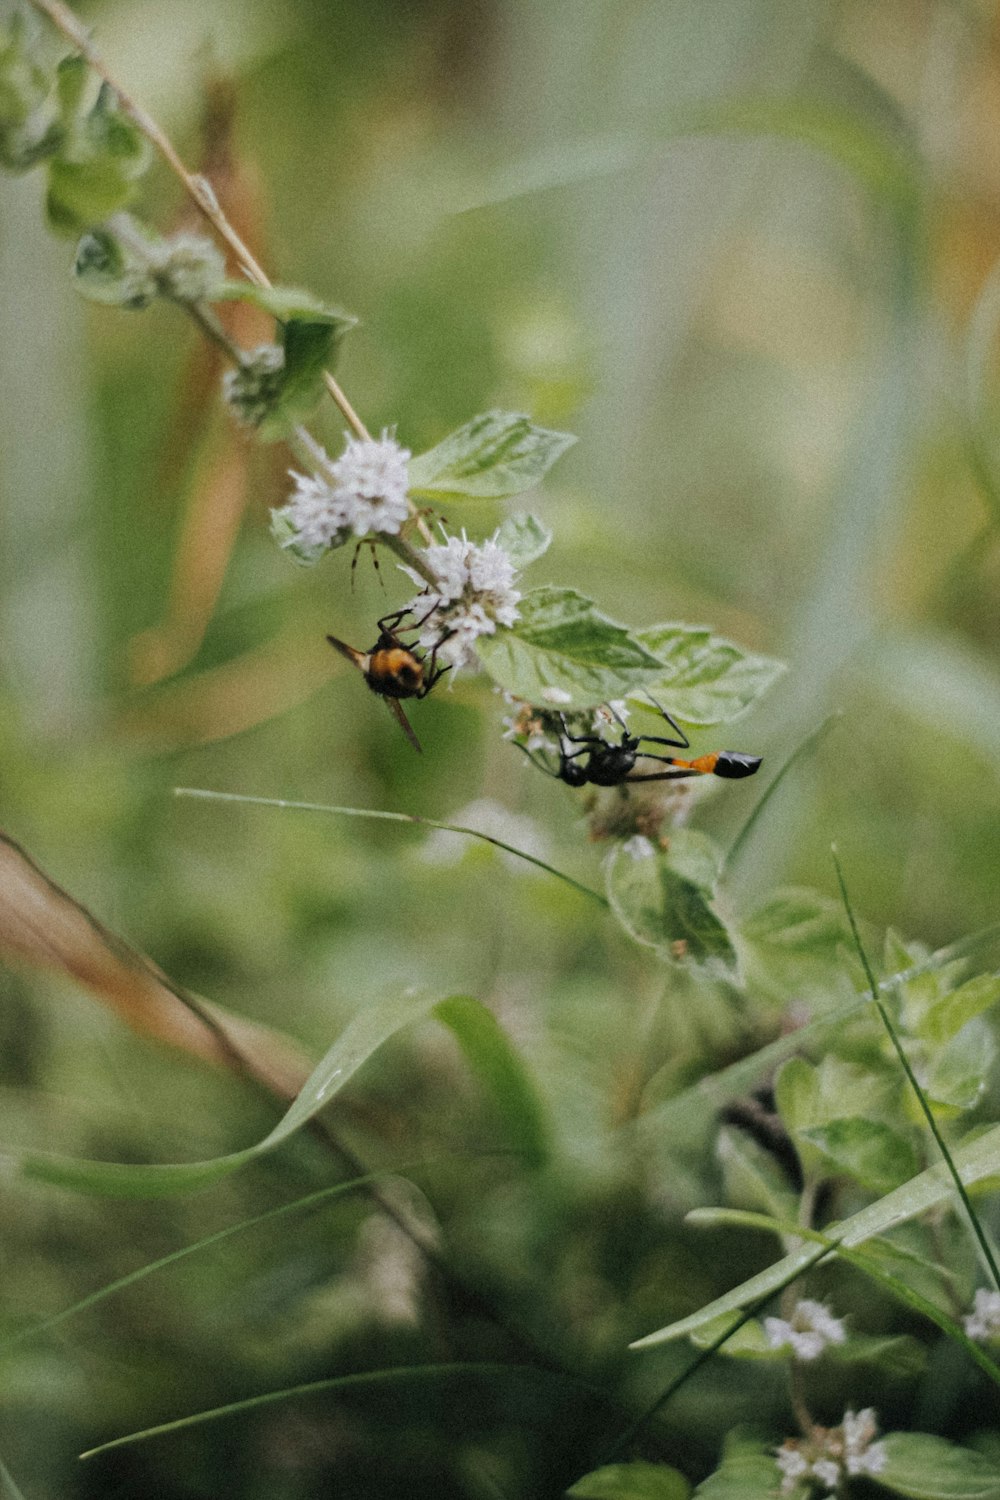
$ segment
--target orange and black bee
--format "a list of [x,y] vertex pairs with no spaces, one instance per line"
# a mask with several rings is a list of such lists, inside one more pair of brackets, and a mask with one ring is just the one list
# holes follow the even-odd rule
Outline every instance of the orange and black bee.
[[[651,700],[679,739],[630,734],[620,715],[608,704],[609,711],[622,730],[619,743],[611,743],[596,734],[578,736],[571,733],[564,715],[560,714],[559,760],[557,768],[540,758],[541,753],[519,746],[541,770],[572,787],[590,785],[610,787],[645,782],[673,780],[708,774],[727,779],[740,779],[755,774],[761,764],[761,757],[730,751],[715,751],[689,761],[645,751],[642,746],[646,743],[689,749],[690,741],[669,713]],[[639,758],[661,762],[672,769],[650,773],[632,774]]]
[[450,667],[437,667],[437,653],[447,634],[436,641],[428,657],[420,656],[402,640],[399,634],[401,627],[408,631],[418,629],[425,621],[419,619],[404,628],[402,622],[410,611],[400,610],[377,621],[379,634],[377,641],[367,652],[360,651],[332,635],[327,635],[328,642],[360,670],[368,688],[383,699],[415,749],[420,752],[421,746],[399,701],[408,698],[423,699]]

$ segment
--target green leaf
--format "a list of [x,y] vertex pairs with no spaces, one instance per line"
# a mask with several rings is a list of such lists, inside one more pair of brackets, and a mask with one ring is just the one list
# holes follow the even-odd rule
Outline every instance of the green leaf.
[[518,571],[543,556],[551,542],[553,533],[536,516],[526,513],[517,513],[507,518],[500,527],[496,537],[497,542],[508,553]]
[[908,1027],[930,1042],[939,1044],[950,1040],[971,1020],[993,1006],[1000,997],[1000,974],[987,974],[975,977],[947,992],[936,996],[923,1010],[915,1024],[911,1025],[911,1010],[904,1011],[904,1018]]
[[36,40],[33,27],[27,26],[25,12],[16,12],[7,27],[0,26],[0,165],[12,171],[24,171],[57,148],[62,131],[56,122],[43,118],[41,108],[50,93],[49,75],[34,59],[31,52]]
[[996,1053],[996,1044],[992,1030],[985,1022],[975,1019],[969,1023],[941,1049],[931,1050],[928,1063],[920,1072],[920,1080],[926,1094],[935,1104],[956,1111],[966,1111],[974,1108],[982,1096]]
[[57,74],[57,95],[62,123],[62,132],[57,151],[48,162],[47,216],[57,231],[76,234],[101,223],[125,206],[134,191],[135,183],[149,162],[149,145],[136,126],[121,113],[112,91],[104,84],[92,108],[85,114],[84,107],[88,68],[81,57],[64,59]]
[[538,484],[559,457],[577,440],[573,435],[551,431],[535,426],[526,415],[493,410],[477,416],[433,448],[410,461],[410,487],[415,492],[437,498],[501,498],[520,494]]
[[671,836],[668,850],[660,850],[647,840],[636,837],[614,847],[605,865],[606,888],[611,908],[625,930],[640,944],[656,948],[663,957],[678,963],[705,964],[730,972],[737,968],[737,957],[728,930],[709,904],[714,891],[714,872],[717,868],[717,851],[705,835],[679,828]]
[[467,996],[455,996],[438,1003],[434,1008],[434,1015],[452,1030],[470,1065],[491,1094],[505,1123],[511,1145],[533,1167],[543,1166],[549,1155],[548,1128],[541,1102],[523,1060],[489,1009],[479,1001]]
[[695,1495],[700,1500],[774,1500],[781,1478],[773,1453],[765,1449],[760,1443],[741,1441],[729,1438],[721,1466],[696,1488]]
[[860,1116],[867,1118],[875,1117],[899,1090],[897,1080],[889,1070],[878,1073],[829,1052],[815,1067],[803,1058],[791,1058],[780,1070],[775,1080],[775,1097],[778,1110],[786,1127],[794,1137],[808,1140],[810,1131],[816,1127],[825,1127],[833,1122]]
[[[663,663],[663,671],[648,684],[648,693],[675,717],[691,725],[708,726],[731,721],[742,715],[786,671],[785,664],[771,658],[749,653],[730,642],[714,635],[706,628],[674,623],[650,626],[634,634]],[[642,695],[635,694],[636,704],[649,707]]]
[[790,1185],[788,1176],[772,1153],[743,1130],[724,1126],[720,1129],[716,1145],[716,1155],[722,1170],[726,1202],[735,1206],[757,1209],[782,1217],[794,1217],[797,1196]]
[[691,1486],[680,1472],[668,1466],[637,1461],[608,1465],[585,1475],[566,1491],[566,1495],[578,1500],[687,1500]]
[[743,922],[742,935],[749,952],[754,978],[773,992],[801,994],[804,988],[822,988],[827,992],[837,983],[842,967],[841,949],[846,936],[842,906],[824,894],[803,888],[784,888],[776,891]]
[[10,1154],[28,1176],[99,1195],[142,1198],[169,1196],[199,1189],[234,1172],[287,1141],[332,1100],[375,1051],[404,1026],[429,1013],[434,1005],[428,998],[409,995],[358,1012],[319,1063],[283,1117],[269,1134],[249,1148],[226,1156],[194,1162],[153,1165],[131,1165],[75,1159],[31,1151]]
[[344,330],[342,326],[331,322],[313,322],[290,320],[283,327],[284,365],[275,386],[274,402],[255,429],[263,442],[277,440],[287,435],[292,428],[310,415],[323,394],[325,371],[332,366],[337,346]]
[[879,1485],[895,1493],[917,1500],[997,1500],[1000,1495],[1000,1466],[982,1454],[959,1446],[931,1434],[907,1432],[890,1433],[880,1442],[885,1454],[885,1464],[876,1477]]
[[919,1166],[916,1153],[909,1139],[880,1120],[856,1117],[836,1119],[827,1124],[801,1130],[800,1136],[818,1149],[827,1163],[838,1172],[850,1176],[862,1186],[876,1192],[890,1191],[913,1176]]
[[306,290],[277,286],[263,287],[245,280],[230,279],[221,282],[211,297],[211,301],[246,301],[269,313],[280,323],[300,322],[328,324],[334,328],[338,339],[357,325],[358,319],[334,304],[324,302]]
[[600,613],[591,600],[570,589],[548,586],[531,591],[520,600],[520,618],[512,628],[499,628],[494,635],[479,637],[475,647],[487,673],[505,690],[533,704],[546,705],[553,690],[570,695],[566,708],[583,709],[623,696],[657,671],[658,660],[622,626]]
[[852,1334],[841,1344],[829,1344],[823,1354],[824,1360],[846,1365],[866,1364],[876,1367],[883,1373],[905,1378],[916,1378],[923,1374],[928,1365],[928,1349],[920,1340],[909,1335],[889,1336],[873,1336]]

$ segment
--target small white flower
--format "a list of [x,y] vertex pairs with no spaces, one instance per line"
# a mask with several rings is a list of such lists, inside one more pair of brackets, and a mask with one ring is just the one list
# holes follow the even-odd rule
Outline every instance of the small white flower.
[[844,1476],[877,1475],[886,1467],[887,1455],[884,1444],[872,1442],[877,1432],[876,1414],[871,1407],[856,1414],[849,1410],[845,1411],[841,1426],[829,1429],[817,1426],[806,1439],[788,1439],[776,1452],[776,1464],[782,1476],[781,1494],[789,1495],[805,1480],[815,1480],[829,1491],[837,1490]]
[[628,721],[629,711],[625,700],[611,700],[606,705],[602,705],[595,710],[592,725],[592,732],[603,737],[610,736],[616,740],[622,732],[622,724]]
[[428,546],[422,556],[436,581],[432,588],[417,572],[405,566],[401,569],[424,588],[410,603],[407,610],[420,622],[420,646],[426,650],[436,650],[439,663],[459,668],[477,665],[474,643],[480,636],[494,634],[498,625],[511,626],[518,620],[520,593],[514,588],[515,568],[512,559],[494,537],[480,544],[469,541],[464,529],[460,536],[445,536],[444,543]]
[[972,1313],[963,1318],[963,1325],[966,1335],[971,1339],[984,1342],[1000,1336],[1000,1293],[980,1288],[975,1293]]
[[777,1466],[783,1477],[781,1488],[781,1494],[789,1494],[795,1489],[799,1481],[809,1472],[809,1463],[793,1440],[789,1440],[776,1450],[776,1458]]
[[811,1299],[802,1299],[796,1304],[790,1320],[772,1317],[764,1318],[764,1331],[769,1347],[775,1350],[789,1345],[799,1360],[810,1361],[820,1356],[830,1344],[841,1344],[845,1341],[846,1333],[842,1320],[836,1319],[823,1304]]
[[555,686],[550,686],[543,689],[541,693],[541,697],[546,703],[559,706],[569,704],[572,700],[571,694]]
[[633,860],[641,860],[651,858],[655,853],[654,846],[648,838],[640,834],[635,834],[623,843],[621,851]]
[[351,533],[360,538],[371,533],[397,534],[409,515],[407,496],[409,451],[403,448],[384,430],[380,439],[359,439],[347,434],[345,450],[335,462],[318,444],[313,451],[316,473],[305,475],[292,471],[295,489],[289,503],[277,514],[286,519],[295,532],[288,541],[306,547],[331,547],[342,544]]

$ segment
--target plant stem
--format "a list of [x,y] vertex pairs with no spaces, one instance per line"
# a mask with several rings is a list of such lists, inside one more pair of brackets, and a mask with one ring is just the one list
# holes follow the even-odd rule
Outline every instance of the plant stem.
[[[123,111],[160,154],[181,183],[197,208],[219,237],[231,250],[248,279],[264,289],[273,284],[242,238],[227,219],[208,180],[188,170],[170,139],[154,118],[127,93],[110,71],[93,43],[87,30],[63,0],[30,0],[31,4],[49,20],[72,44],[114,92]],[[334,377],[327,371],[325,381],[330,395],[357,436],[363,439],[370,437],[366,427]]]

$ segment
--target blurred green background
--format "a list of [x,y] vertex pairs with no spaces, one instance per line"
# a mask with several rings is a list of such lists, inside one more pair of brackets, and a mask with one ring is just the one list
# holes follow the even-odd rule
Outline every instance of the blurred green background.
[[[774,798],[738,868],[733,905],[749,911],[781,882],[833,888],[828,845],[836,837],[858,906],[871,921],[939,945],[995,920],[1000,854],[1000,611],[992,309],[979,300],[1000,244],[1000,30],[994,5],[952,0],[243,0],[111,0],[79,6],[112,69],[217,183],[230,212],[278,280],[309,287],[360,315],[338,373],[364,419],[418,451],[491,404],[580,435],[533,504],[556,534],[532,581],[574,585],[628,624],[688,619],[790,662],[787,678],[724,742],[777,766],[833,708],[844,716]],[[376,617],[411,593],[384,556],[380,580],[362,555],[352,594],[346,553],[302,571],[270,542],[266,512],[285,498],[287,454],[247,446],[227,428],[208,359],[177,312],[94,309],[72,290],[69,246],[44,228],[38,176],[0,180],[0,768],[4,826],[63,885],[188,987],[294,1034],[318,1055],[355,1010],[409,984],[489,1002],[537,1070],[565,1158],[543,1201],[490,1160],[491,1120],[447,1042],[428,1026],[367,1071],[352,1123],[371,1155],[437,1161],[431,1197],[455,1244],[531,1325],[584,1369],[656,1389],[651,1365],[626,1376],[624,1342],[734,1280],[726,1247],[691,1249],[672,1216],[704,1191],[711,1163],[653,1182],[609,1132],[641,1107],[651,1048],[663,975],[568,889],[457,840],[298,813],[175,801],[176,785],[407,811],[479,824],[597,885],[602,850],[589,845],[574,793],[535,774],[500,736],[501,702],[470,678],[413,709],[420,759],[323,635],[369,645]],[[286,1383],[419,1357],[445,1337],[380,1314],[376,1271],[406,1250],[377,1242],[386,1225],[359,1201],[230,1243],[6,1354],[0,1451],[30,1500],[59,1495],[290,1496],[448,1492],[489,1495],[495,1468],[545,1490],[562,1459],[484,1421],[456,1436],[406,1413],[281,1410],[79,1469],[74,1454],[105,1436]],[[82,991],[5,971],[0,1019],[0,1140],[125,1160],[211,1156],[266,1132],[271,1106],[131,1036]],[[154,1256],[330,1179],[310,1143],[180,1204],[116,1205],[4,1180],[3,1312],[11,1327],[47,1314]],[[740,1051],[741,1022],[713,1011],[685,1023],[679,1077]],[[706,799],[697,821],[725,843],[761,792],[751,781]],[[175,182],[157,165],[138,208],[165,230],[188,222]],[[706,1467],[719,1429],[694,1404],[677,1413],[678,1451]],[[732,1420],[768,1400],[720,1372]],[[501,513],[467,501],[447,518],[481,536]],[[341,429],[331,406],[314,427],[334,449]],[[631,1204],[638,1228],[624,1245],[614,1226]],[[395,1460],[378,1452],[383,1420],[395,1432]]]

